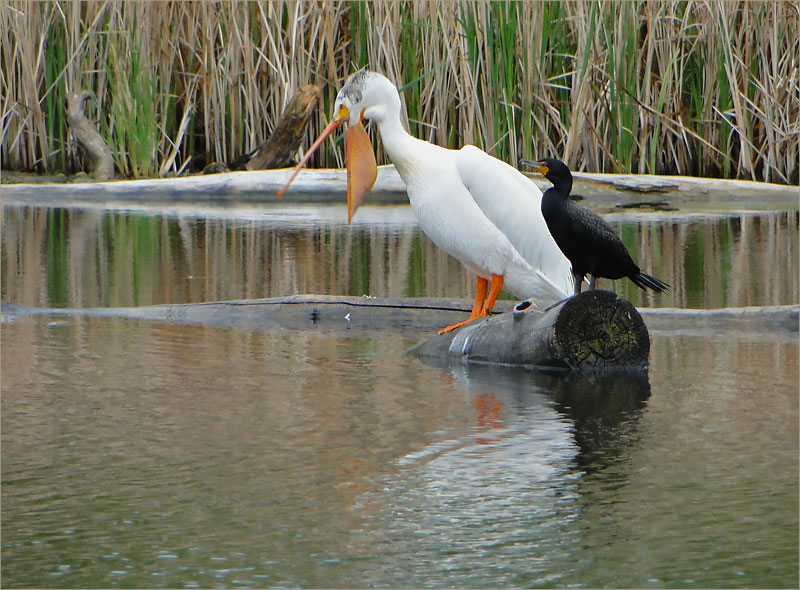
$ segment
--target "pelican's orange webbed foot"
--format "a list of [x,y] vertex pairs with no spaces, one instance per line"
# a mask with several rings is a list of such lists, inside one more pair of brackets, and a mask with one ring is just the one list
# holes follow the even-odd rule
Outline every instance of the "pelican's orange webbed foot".
[[445,334],[471,322],[479,317],[486,315],[484,308],[484,302],[489,284],[487,279],[478,276],[477,280],[476,291],[476,295],[471,312],[470,316],[468,319],[446,327],[442,329],[437,333],[440,335]]
[[449,332],[454,330],[467,324],[478,318],[486,316],[485,312],[480,312],[477,316],[473,317],[472,314],[468,319],[446,327],[440,330],[437,334],[442,335]]

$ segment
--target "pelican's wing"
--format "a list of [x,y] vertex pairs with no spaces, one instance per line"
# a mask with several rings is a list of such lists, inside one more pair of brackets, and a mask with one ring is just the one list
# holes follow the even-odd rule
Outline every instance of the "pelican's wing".
[[516,169],[473,146],[466,146],[458,151],[457,167],[463,182],[482,211],[506,236],[527,262],[536,270],[544,274],[555,287],[567,294],[573,293],[573,283],[570,262],[560,250],[550,234],[541,212],[541,192],[536,185]]

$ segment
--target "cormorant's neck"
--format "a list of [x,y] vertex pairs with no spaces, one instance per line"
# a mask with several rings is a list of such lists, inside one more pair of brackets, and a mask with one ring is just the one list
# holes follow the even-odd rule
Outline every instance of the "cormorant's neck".
[[552,181],[555,189],[560,193],[561,193],[564,199],[567,199],[570,195],[573,183],[573,179],[571,174],[568,174],[564,177],[559,178],[554,181]]

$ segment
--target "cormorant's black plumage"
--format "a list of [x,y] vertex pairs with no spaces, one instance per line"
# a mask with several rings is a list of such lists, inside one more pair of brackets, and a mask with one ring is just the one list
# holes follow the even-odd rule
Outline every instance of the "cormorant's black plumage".
[[532,163],[537,171],[545,176],[554,186],[545,192],[542,199],[542,213],[551,234],[564,255],[570,260],[575,281],[575,293],[580,292],[584,276],[590,275],[590,288],[594,288],[596,277],[615,279],[627,277],[642,289],[649,288],[657,292],[664,292],[670,286],[658,279],[642,272],[632,259],[624,245],[608,223],[595,213],[579,206],[568,197],[572,188],[572,176],[567,166],[559,160],[548,158]]

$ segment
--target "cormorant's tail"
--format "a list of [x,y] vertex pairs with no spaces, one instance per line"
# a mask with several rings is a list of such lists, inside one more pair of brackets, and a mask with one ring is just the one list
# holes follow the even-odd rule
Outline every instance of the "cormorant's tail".
[[643,289],[648,288],[660,293],[669,289],[670,285],[652,276],[640,271],[637,275],[631,276],[630,279],[639,287]]

